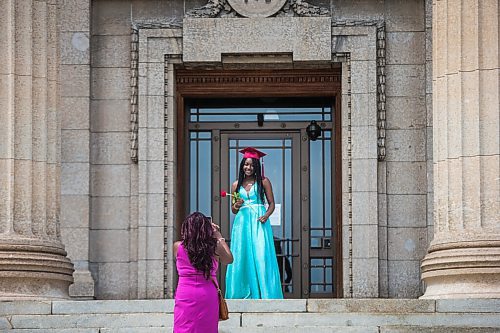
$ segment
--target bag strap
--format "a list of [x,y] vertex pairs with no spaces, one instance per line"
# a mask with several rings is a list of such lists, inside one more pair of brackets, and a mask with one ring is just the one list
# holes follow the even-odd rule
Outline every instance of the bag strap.
[[215,281],[213,277],[211,277],[211,280],[218,292],[221,293],[221,291],[218,285]]

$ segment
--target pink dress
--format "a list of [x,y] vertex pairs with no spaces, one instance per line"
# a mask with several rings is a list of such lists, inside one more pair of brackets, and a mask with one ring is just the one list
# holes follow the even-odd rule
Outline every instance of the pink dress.
[[[175,294],[174,319],[173,333],[218,333],[218,293],[211,279],[206,280],[202,272],[195,269],[191,264],[187,252],[181,243],[178,248],[176,264],[179,277],[178,285]],[[211,275],[215,279],[218,266],[218,262],[214,259]]]

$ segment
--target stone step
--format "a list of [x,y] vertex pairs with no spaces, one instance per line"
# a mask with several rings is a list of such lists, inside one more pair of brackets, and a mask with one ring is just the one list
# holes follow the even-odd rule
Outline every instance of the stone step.
[[[316,333],[500,333],[500,327],[432,327],[412,326],[370,327],[358,326],[354,327],[340,326],[322,327],[312,326],[310,327],[268,327],[264,328],[248,327],[223,327],[219,328],[219,333],[301,333],[305,332]],[[83,328],[77,329],[73,328],[69,329],[2,329],[0,332],[5,333],[161,333],[172,332],[172,327],[133,327],[131,328]]]
[[[317,333],[329,332],[338,333],[454,333],[481,333],[500,332],[500,300],[409,300],[381,299],[361,300],[357,299],[327,300],[228,300],[230,311],[230,319],[220,323],[220,333],[296,333],[300,332]],[[172,332],[171,326],[173,321],[173,300],[134,300],[118,301],[70,301],[14,302],[0,301],[0,332],[14,333],[19,332],[48,333],[149,333]]]
[[[404,314],[356,313],[230,313],[230,319],[219,324],[223,328],[228,327],[282,327],[286,328],[303,327],[332,327],[341,326],[349,327],[358,326],[371,327],[408,325],[413,326],[474,327],[500,327],[500,316],[495,313],[471,313],[467,314],[459,313],[433,314],[416,314],[412,313]],[[2,328],[9,327],[27,329],[91,328],[122,328],[145,327],[157,327],[170,326],[173,321],[173,313],[128,313],[126,314],[80,314],[58,315],[13,315],[9,317],[8,324],[6,318],[0,318],[5,320]]]

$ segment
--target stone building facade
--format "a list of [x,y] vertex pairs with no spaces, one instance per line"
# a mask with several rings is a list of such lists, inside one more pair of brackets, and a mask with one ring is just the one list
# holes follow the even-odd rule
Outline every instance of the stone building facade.
[[[239,0],[158,0],[124,1],[111,0],[9,1],[1,3],[2,48],[0,110],[0,299],[63,298],[69,296],[85,299],[142,299],[171,298],[176,284],[175,266],[171,251],[183,216],[192,209],[192,165],[190,136],[209,127],[189,120],[187,105],[215,97],[223,103],[225,97],[278,98],[301,97],[309,102],[324,95],[334,99],[333,120],[322,122],[323,130],[331,132],[331,188],[323,189],[323,201],[328,195],[333,233],[321,238],[323,250],[330,250],[333,270],[332,292],[328,297],[359,298],[409,298],[500,297],[499,126],[499,1],[437,1]],[[208,130],[212,161],[204,166],[211,172],[210,212],[229,232],[229,218],[218,195],[228,171],[224,158],[230,150],[231,134],[242,140],[251,132],[259,139],[290,137],[291,151],[302,157],[291,167],[302,181],[290,225],[298,228],[298,258],[312,258],[311,225],[303,222],[313,218],[310,161],[316,158],[305,134],[307,122],[274,122],[270,116],[262,123],[229,119]],[[312,261],[294,261],[294,298],[311,298]],[[276,89],[274,94],[260,87]]]

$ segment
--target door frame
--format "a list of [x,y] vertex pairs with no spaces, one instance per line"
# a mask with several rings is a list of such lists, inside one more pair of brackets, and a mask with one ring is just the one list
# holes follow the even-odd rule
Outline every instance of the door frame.
[[[333,251],[336,262],[335,268],[337,272],[334,284],[336,288],[335,296],[339,298],[343,297],[342,232],[342,176],[341,161],[342,157],[341,112],[341,65],[332,63],[330,68],[258,70],[224,70],[188,69],[181,67],[175,68],[176,94],[175,98],[177,107],[176,117],[177,135],[177,149],[176,153],[178,165],[184,166],[189,164],[189,155],[184,147],[188,147],[189,122],[185,107],[185,100],[189,98],[260,97],[335,97],[335,110],[332,118],[333,128],[327,124],[319,124],[325,129],[332,129],[334,134],[333,143],[335,145],[332,163],[335,175],[332,179],[332,187],[335,192],[335,209],[334,213],[337,233]],[[176,177],[177,185],[176,215],[174,223],[174,235],[179,238],[180,225],[187,212],[187,205],[189,201],[189,173],[185,171],[183,167],[177,167]],[[225,123],[220,125],[218,130],[255,130],[255,124],[247,123]],[[286,130],[300,130],[303,138],[307,138],[304,130],[309,122],[287,122]],[[267,122],[262,130],[283,130],[283,123]],[[309,180],[302,178],[301,187]],[[197,124],[198,128],[202,130],[205,124]],[[300,144],[307,145],[308,141],[303,139]],[[307,200],[302,206],[310,204]]]
[[[258,140],[288,139],[292,140],[292,179],[301,178],[302,174],[300,165],[302,160],[301,151],[300,131],[296,130],[292,131],[260,131],[257,133],[249,131],[229,131],[219,132],[220,140],[213,140],[219,143],[219,152],[229,151],[229,141],[235,139],[246,140],[251,139],[255,139],[258,134]],[[300,213],[302,208],[300,198],[292,197],[292,232],[293,238],[298,238],[299,243],[296,248],[292,248],[293,253],[298,252],[299,257],[292,257],[292,276],[301,276],[300,283],[291,294],[291,298],[301,298],[303,285],[301,270],[303,259],[302,255],[301,236],[301,224],[302,214]],[[213,200],[212,212],[218,211],[213,215],[218,217],[221,222],[221,229],[225,230],[229,233],[230,227],[229,204],[230,200],[219,200]],[[221,162],[218,175],[213,174],[213,183],[221,184],[220,175],[230,172],[227,168],[229,164],[226,160],[226,156],[218,156],[219,160],[215,160],[216,154],[213,154],[215,163]],[[292,182],[296,187],[292,190],[302,192],[302,181]],[[214,198],[218,198],[221,189],[214,187],[213,192]],[[225,275],[225,267],[223,267],[220,274]],[[230,183],[234,180],[229,179]],[[225,287],[223,279],[223,286]]]

